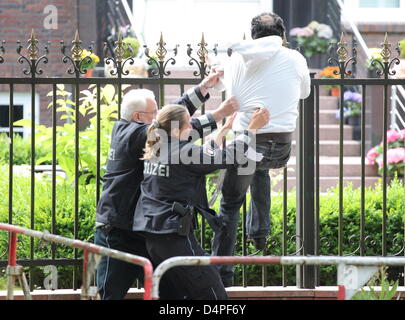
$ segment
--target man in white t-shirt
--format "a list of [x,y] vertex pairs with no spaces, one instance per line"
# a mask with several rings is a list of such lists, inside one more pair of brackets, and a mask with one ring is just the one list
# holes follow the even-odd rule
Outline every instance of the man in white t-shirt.
[[[223,82],[228,94],[235,96],[240,106],[240,110],[234,122],[233,131],[240,132],[246,129],[253,113],[258,107],[268,108],[270,115],[270,122],[256,133],[256,152],[263,154],[263,159],[258,162],[254,173],[247,175],[238,174],[238,169],[228,169],[226,173],[223,186],[220,210],[219,214],[222,218],[224,225],[221,231],[215,233],[213,244],[213,255],[224,256],[233,255],[236,239],[240,208],[242,205],[247,191],[250,185],[251,201],[246,223],[247,237],[253,241],[257,249],[264,250],[270,226],[270,184],[269,169],[285,167],[290,157],[292,136],[296,126],[299,100],[307,98],[310,93],[310,79],[309,72],[305,58],[297,51],[286,48],[282,45],[285,29],[283,21],[278,15],[271,13],[263,13],[252,19],[251,28],[252,41],[247,40],[231,45],[232,55],[229,61],[224,65],[225,77]],[[220,266],[220,273],[225,286],[231,286],[233,282],[233,266]]]

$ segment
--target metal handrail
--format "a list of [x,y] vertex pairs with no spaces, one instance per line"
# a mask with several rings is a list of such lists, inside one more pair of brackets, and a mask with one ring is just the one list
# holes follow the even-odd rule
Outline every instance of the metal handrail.
[[[399,104],[402,109],[405,114],[405,105],[400,103],[396,103],[401,101],[401,99],[398,95],[398,92],[402,98],[402,102],[405,101],[405,87],[398,85],[393,88],[391,99],[393,102],[391,108],[391,114],[392,118],[391,125],[391,129],[400,129],[397,124],[398,121],[405,126],[405,119],[401,119],[400,115],[396,109]],[[343,16],[349,24],[358,41],[360,45],[367,57],[367,59],[371,59],[371,55],[368,47],[364,39],[359,31],[350,14],[346,9],[344,4],[343,4],[342,0],[336,0],[341,10]]]
[[[373,267],[384,266],[405,266],[405,257],[367,257],[317,256],[191,256],[180,256],[170,258],[162,262],[154,271],[153,275],[152,300],[159,300],[159,282],[165,272],[174,267],[179,266],[201,266],[222,264],[225,265],[244,264],[273,265],[339,265],[338,276],[338,299],[342,300],[350,298],[353,294],[346,296],[346,291],[352,290],[354,285],[353,280],[358,278],[357,274],[351,278],[350,271],[347,267],[355,268],[372,267],[370,271],[363,282],[364,283],[378,270]],[[357,286],[361,285],[359,282]]]
[[[89,278],[89,273],[91,272],[89,263],[90,255],[107,256],[115,259],[142,266],[144,270],[144,300],[150,300],[151,298],[152,279],[153,269],[152,263],[146,258],[104,247],[83,241],[68,238],[44,232],[37,231],[9,224],[0,223],[0,230],[8,231],[10,234],[8,266],[12,268],[17,267],[17,257],[16,253],[17,249],[17,234],[20,234],[50,242],[62,244],[66,246],[82,249],[84,250],[83,269],[82,299],[87,297],[87,281]],[[13,293],[8,288],[7,299],[13,299]]]
[[[122,3],[126,14],[129,21],[130,21],[131,27],[135,34],[139,43],[139,44],[142,49],[145,44],[146,46],[146,42],[144,37],[142,33],[137,31],[139,29],[135,28],[136,23],[135,18],[132,12],[127,0],[121,0]],[[138,55],[139,56],[143,54],[143,50],[139,50]]]

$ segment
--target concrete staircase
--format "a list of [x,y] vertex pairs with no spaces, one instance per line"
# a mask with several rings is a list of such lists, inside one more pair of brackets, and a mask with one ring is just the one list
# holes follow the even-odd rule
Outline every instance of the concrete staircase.
[[[323,192],[330,188],[338,185],[339,181],[339,136],[340,132],[339,121],[336,117],[336,112],[338,108],[338,98],[326,95],[326,91],[320,90],[320,112],[319,116],[320,122],[320,191]],[[343,179],[345,184],[351,182],[356,188],[361,186],[361,143],[352,139],[352,127],[348,125],[344,125],[344,157],[343,161],[344,177]],[[296,185],[295,169],[296,167],[296,140],[298,132],[296,131],[294,135],[291,158],[288,164],[288,181],[287,185],[289,190],[293,189]],[[372,186],[378,181],[377,170],[376,166],[366,164],[365,172],[366,172],[365,182],[366,186]],[[165,91],[165,103],[172,101],[178,97],[180,93],[180,86],[166,86]],[[222,101],[221,94],[214,92],[205,106],[206,111],[215,109]],[[178,78],[192,78],[194,69],[184,69],[180,70],[173,70],[171,76]],[[282,190],[283,185],[282,181],[274,187],[274,190]],[[186,85],[185,90],[191,87]],[[282,170],[276,170],[281,174]]]

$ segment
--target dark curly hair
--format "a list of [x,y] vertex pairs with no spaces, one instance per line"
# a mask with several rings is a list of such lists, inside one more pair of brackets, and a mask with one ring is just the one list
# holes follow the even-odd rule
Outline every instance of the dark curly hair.
[[261,14],[254,17],[251,22],[251,33],[252,39],[256,39],[268,36],[276,35],[277,36],[283,37],[285,32],[285,28],[284,24],[283,19],[276,14],[272,13],[265,12]]

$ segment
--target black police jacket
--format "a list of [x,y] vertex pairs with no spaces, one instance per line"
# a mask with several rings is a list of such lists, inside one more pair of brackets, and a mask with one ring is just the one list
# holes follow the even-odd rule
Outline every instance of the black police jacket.
[[[111,145],[107,165],[106,172],[103,178],[103,188],[101,196],[96,209],[96,222],[99,224],[107,224],[114,227],[128,230],[132,230],[133,217],[136,204],[140,194],[139,186],[143,178],[144,164],[140,159],[143,155],[143,150],[145,146],[148,124],[136,122],[131,122],[121,119],[116,122],[113,128],[111,141]],[[209,95],[203,97],[198,87],[189,90],[179,99],[172,103],[185,105],[191,116],[209,97]],[[194,129],[202,136],[207,134],[216,129],[216,124],[211,114],[207,114],[190,120]]]
[[[180,233],[180,215],[172,211],[173,202],[177,202],[185,206],[194,207],[207,218],[214,230],[221,227],[221,221],[209,211],[205,193],[205,175],[219,169],[224,169],[236,166],[243,169],[239,166],[254,162],[246,157],[250,139],[247,132],[238,137],[224,149],[219,149],[212,140],[200,146],[187,141],[176,141],[169,137],[168,141],[162,143],[160,147],[161,153],[159,157],[144,161],[144,179],[141,185],[141,194],[135,210],[133,230],[156,234]],[[167,142],[167,148],[162,150]]]

